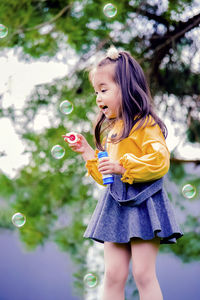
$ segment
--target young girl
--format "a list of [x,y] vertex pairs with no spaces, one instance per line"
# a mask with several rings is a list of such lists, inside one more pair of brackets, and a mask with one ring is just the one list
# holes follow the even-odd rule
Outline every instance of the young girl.
[[[183,235],[175,220],[173,209],[163,187],[163,176],[168,172],[170,155],[165,142],[167,130],[164,124],[154,112],[151,105],[151,95],[143,72],[140,66],[128,52],[119,52],[112,46],[106,56],[90,73],[90,78],[96,94],[96,102],[99,109],[99,114],[95,129],[95,138],[97,149],[94,151],[82,135],[78,134],[79,140],[76,144],[68,144],[75,152],[80,153],[85,161],[88,172],[98,183],[103,184],[102,174],[113,174],[114,182],[106,187],[104,198],[99,200],[90,222],[83,236],[104,243],[104,252],[105,268],[103,300],[123,300],[125,285],[128,276],[130,259],[132,259],[132,271],[140,296],[140,300],[159,300],[163,299],[161,290],[157,279],[155,265],[160,243],[173,243]],[[97,156],[98,152],[106,149],[109,155],[99,162]],[[105,131],[104,138],[102,142],[102,135]]]

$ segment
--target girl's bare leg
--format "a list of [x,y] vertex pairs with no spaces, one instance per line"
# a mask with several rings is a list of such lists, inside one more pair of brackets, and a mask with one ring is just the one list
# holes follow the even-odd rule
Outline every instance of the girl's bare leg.
[[124,300],[125,298],[124,292],[125,288],[125,284],[128,276],[129,270],[129,264],[131,256],[131,251],[130,244],[120,244],[108,242],[104,242],[104,258],[105,264],[104,287],[103,296],[102,300]]
[[152,240],[146,241],[139,239],[133,239],[131,242],[132,262],[133,274],[140,296],[140,300],[151,300],[149,299],[158,300],[163,300],[162,294],[156,274],[156,258],[159,248],[160,242],[158,238]]

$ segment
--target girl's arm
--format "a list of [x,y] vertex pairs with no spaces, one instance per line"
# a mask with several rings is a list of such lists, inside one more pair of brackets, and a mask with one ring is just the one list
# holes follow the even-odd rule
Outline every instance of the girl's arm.
[[169,166],[169,154],[167,149],[161,144],[157,142],[154,142],[149,144],[146,150],[146,154],[140,157],[135,156],[133,153],[128,153],[124,155],[119,161],[114,161],[108,157],[103,159],[99,164],[98,170],[103,174],[121,174],[122,176],[121,180],[128,183],[132,184],[134,182],[142,182],[155,180],[160,178],[164,176],[168,172]]
[[136,157],[134,154],[130,153],[125,154],[120,160],[120,162],[126,170],[123,175],[122,180],[123,182],[127,182],[132,184],[134,182],[139,182],[150,181],[158,179],[164,176],[168,172],[170,164],[170,155],[166,147],[160,143],[156,142],[151,142],[146,149],[147,153],[140,157]]
[[156,126],[148,126],[142,129],[142,128],[138,130],[130,136],[127,140],[129,144],[129,149],[132,144],[134,149],[135,145],[141,150],[141,156],[136,156],[133,152],[124,154],[119,161],[126,170],[122,177],[122,181],[130,183],[137,182],[152,181],[160,178],[164,176],[168,172],[170,165],[170,153],[166,145],[165,140],[159,126],[155,125]]
[[86,163],[86,167],[88,171],[88,175],[91,175],[97,183],[103,185],[102,175],[99,171],[98,169],[98,165],[97,150],[95,152],[94,150],[89,144],[83,135],[79,134],[77,134],[78,140],[76,143],[70,143],[67,139],[63,139],[67,142],[68,142],[69,147],[75,152],[81,154]]

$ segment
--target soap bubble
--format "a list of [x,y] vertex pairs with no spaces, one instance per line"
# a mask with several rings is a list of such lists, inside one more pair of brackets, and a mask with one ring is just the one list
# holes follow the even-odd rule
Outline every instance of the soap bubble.
[[187,184],[183,186],[182,191],[184,197],[189,199],[193,198],[196,194],[196,190],[195,187],[190,184]]
[[61,101],[60,108],[60,109],[62,113],[67,115],[70,114],[73,110],[73,105],[70,101],[66,100],[62,102]]
[[105,5],[103,9],[103,11],[106,16],[110,18],[114,17],[117,13],[117,8],[111,3],[109,3]]
[[0,38],[3,38],[7,36],[8,32],[8,28],[2,24],[0,24]]
[[17,228],[18,226],[18,228],[23,226],[26,222],[26,218],[22,213],[18,212],[19,213],[15,213],[12,217],[12,222]]
[[60,159],[63,158],[64,154],[65,156],[65,151],[60,145],[56,145],[52,147],[51,152],[52,156],[56,159]]
[[85,275],[84,278],[84,282],[87,287],[92,288],[96,286],[97,284],[97,278],[94,274],[90,273],[89,273]]

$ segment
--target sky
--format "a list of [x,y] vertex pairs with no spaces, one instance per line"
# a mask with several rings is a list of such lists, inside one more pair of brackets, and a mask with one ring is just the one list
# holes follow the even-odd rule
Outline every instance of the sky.
[[[64,77],[69,71],[71,66],[72,66],[76,63],[76,59],[70,61],[70,65],[67,65],[61,61],[40,62],[40,61],[28,63],[27,62],[19,61],[13,50],[9,50],[4,56],[0,56],[0,67],[3,72],[0,72],[0,94],[4,94],[1,100],[3,108],[7,108],[12,106],[20,112],[34,87],[38,84],[49,83],[54,79]],[[19,138],[11,122],[8,118],[0,118],[0,154],[5,153],[7,154],[0,157],[0,169],[6,174],[11,177],[16,175],[18,168],[28,164],[30,160],[29,154],[23,154],[26,146]],[[199,145],[195,144],[185,143],[183,135],[186,129],[182,128],[182,133],[181,137],[176,137],[176,128],[180,125],[172,123],[169,119],[164,119],[165,122],[168,128],[168,137],[166,141],[169,149],[171,152],[177,146],[179,157],[187,159],[196,159],[200,157]],[[35,122],[35,130],[39,131],[48,126],[48,119],[47,114],[44,110],[37,118],[37,122]]]

